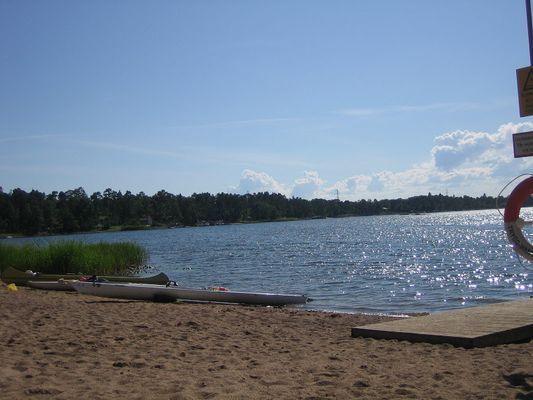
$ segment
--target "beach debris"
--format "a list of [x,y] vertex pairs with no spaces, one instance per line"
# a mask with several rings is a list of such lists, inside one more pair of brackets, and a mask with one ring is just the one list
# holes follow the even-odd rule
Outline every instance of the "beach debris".
[[7,290],[11,292],[16,292],[18,290],[15,284],[13,283],[7,285]]

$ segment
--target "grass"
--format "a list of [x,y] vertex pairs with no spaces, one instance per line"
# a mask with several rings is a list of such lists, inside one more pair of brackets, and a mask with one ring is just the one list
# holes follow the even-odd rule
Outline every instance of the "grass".
[[136,272],[148,260],[148,254],[146,250],[137,244],[127,242],[111,243],[102,242],[93,244],[87,244],[77,241],[64,241],[51,243],[46,246],[41,246],[33,244],[25,244],[21,246],[0,243],[0,271],[8,267],[12,267],[23,271],[28,269],[44,273],[75,273],[105,275],[126,275]]

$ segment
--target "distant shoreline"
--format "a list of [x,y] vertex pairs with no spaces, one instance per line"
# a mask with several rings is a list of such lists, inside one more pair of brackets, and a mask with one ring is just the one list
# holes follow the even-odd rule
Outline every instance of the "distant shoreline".
[[112,226],[108,229],[96,229],[87,231],[83,231],[56,233],[50,233],[42,232],[32,235],[27,235],[20,233],[0,233],[0,240],[7,239],[58,236],[63,236],[84,234],[107,233],[158,230],[177,229],[207,227],[230,225],[241,225],[271,223],[294,222],[303,221],[325,219],[337,219],[363,217],[376,216],[413,215],[417,215],[434,214],[452,212],[461,212],[491,210],[489,208],[481,208],[483,209],[461,210],[440,211],[428,212],[412,212],[384,213],[373,215],[341,215],[333,217],[318,217],[296,218],[281,218],[273,220],[239,221],[241,222],[207,221],[201,221],[194,225],[138,225]]
[[205,226],[242,223],[252,223],[363,216],[415,214],[493,209],[498,205],[504,205],[505,197],[496,198],[484,195],[478,198],[427,194],[404,199],[364,200],[354,201],[335,199],[317,199],[309,200],[265,192],[244,195],[221,193],[214,195],[207,193],[194,194],[188,197],[172,194],[162,190],[150,197],[141,192],[135,195],[128,191],[123,194],[107,188],[103,193],[97,192],[89,196],[81,187],[70,191],[47,194],[33,190],[29,194],[18,188],[8,193],[0,192],[0,233],[3,237],[18,235],[30,236],[48,234],[69,234],[79,232],[118,231],[189,226]]

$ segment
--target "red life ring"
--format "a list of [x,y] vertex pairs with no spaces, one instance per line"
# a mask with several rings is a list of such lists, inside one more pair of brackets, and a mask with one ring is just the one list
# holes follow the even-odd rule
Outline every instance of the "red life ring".
[[524,235],[522,229],[525,223],[519,216],[521,207],[533,192],[533,176],[526,179],[516,186],[514,190],[511,193],[507,201],[504,214],[504,224],[508,239],[517,253],[530,261],[533,261],[533,247]]

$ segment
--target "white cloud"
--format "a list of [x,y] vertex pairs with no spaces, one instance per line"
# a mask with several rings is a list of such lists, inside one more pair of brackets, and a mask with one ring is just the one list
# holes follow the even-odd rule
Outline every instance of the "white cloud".
[[350,177],[339,182],[335,186],[335,190],[338,190],[343,193],[354,192],[365,190],[367,190],[369,186],[374,182],[373,177],[369,176],[360,175],[356,176]]
[[304,176],[295,180],[293,184],[286,185],[279,182],[267,173],[254,171],[246,168],[242,173],[238,186],[231,188],[232,191],[240,194],[264,192],[276,193],[280,193],[289,197],[299,197],[309,199],[317,197],[323,197],[324,191],[323,186],[325,183],[319,176],[318,172],[314,171],[305,171]]
[[502,176],[501,172],[507,173],[509,164],[513,163],[514,168],[523,168],[525,164],[530,164],[525,160],[513,162],[512,134],[533,129],[533,123],[525,122],[526,123],[513,124],[509,123],[501,126],[495,133],[464,131],[457,131],[438,136],[435,140],[439,143],[430,151],[437,171],[454,171],[459,175],[464,174],[461,170],[479,170],[488,171],[497,176]]
[[317,171],[305,171],[305,176],[296,180],[294,185],[292,189],[292,196],[304,198],[308,199],[312,198],[316,198],[324,182],[319,176]]
[[231,189],[235,192],[240,194],[264,192],[276,193],[280,193],[285,195],[289,195],[290,191],[286,189],[286,187],[264,172],[258,172],[247,169],[242,172],[239,184],[238,186]]
[[505,135],[499,133],[491,134],[485,132],[459,131],[450,132],[435,138],[438,143],[443,143],[433,147],[431,152],[436,168],[444,170],[452,170],[470,162],[482,162],[489,163],[498,162],[504,152],[499,151],[506,147]]
[[271,191],[309,199],[318,197],[329,199],[335,198],[337,191],[342,199],[348,200],[396,198],[435,193],[478,196],[484,193],[496,196],[504,185],[513,178],[523,173],[531,172],[533,165],[533,158],[514,159],[512,147],[512,134],[533,130],[533,122],[524,122],[516,124],[510,123],[502,125],[493,133],[461,130],[445,133],[435,138],[436,145],[428,151],[428,159],[402,171],[378,171],[370,175],[353,175],[330,184],[320,178],[318,171],[305,171],[304,177],[296,179],[292,184],[281,184],[269,175],[248,170],[244,171],[239,187],[241,192]]

